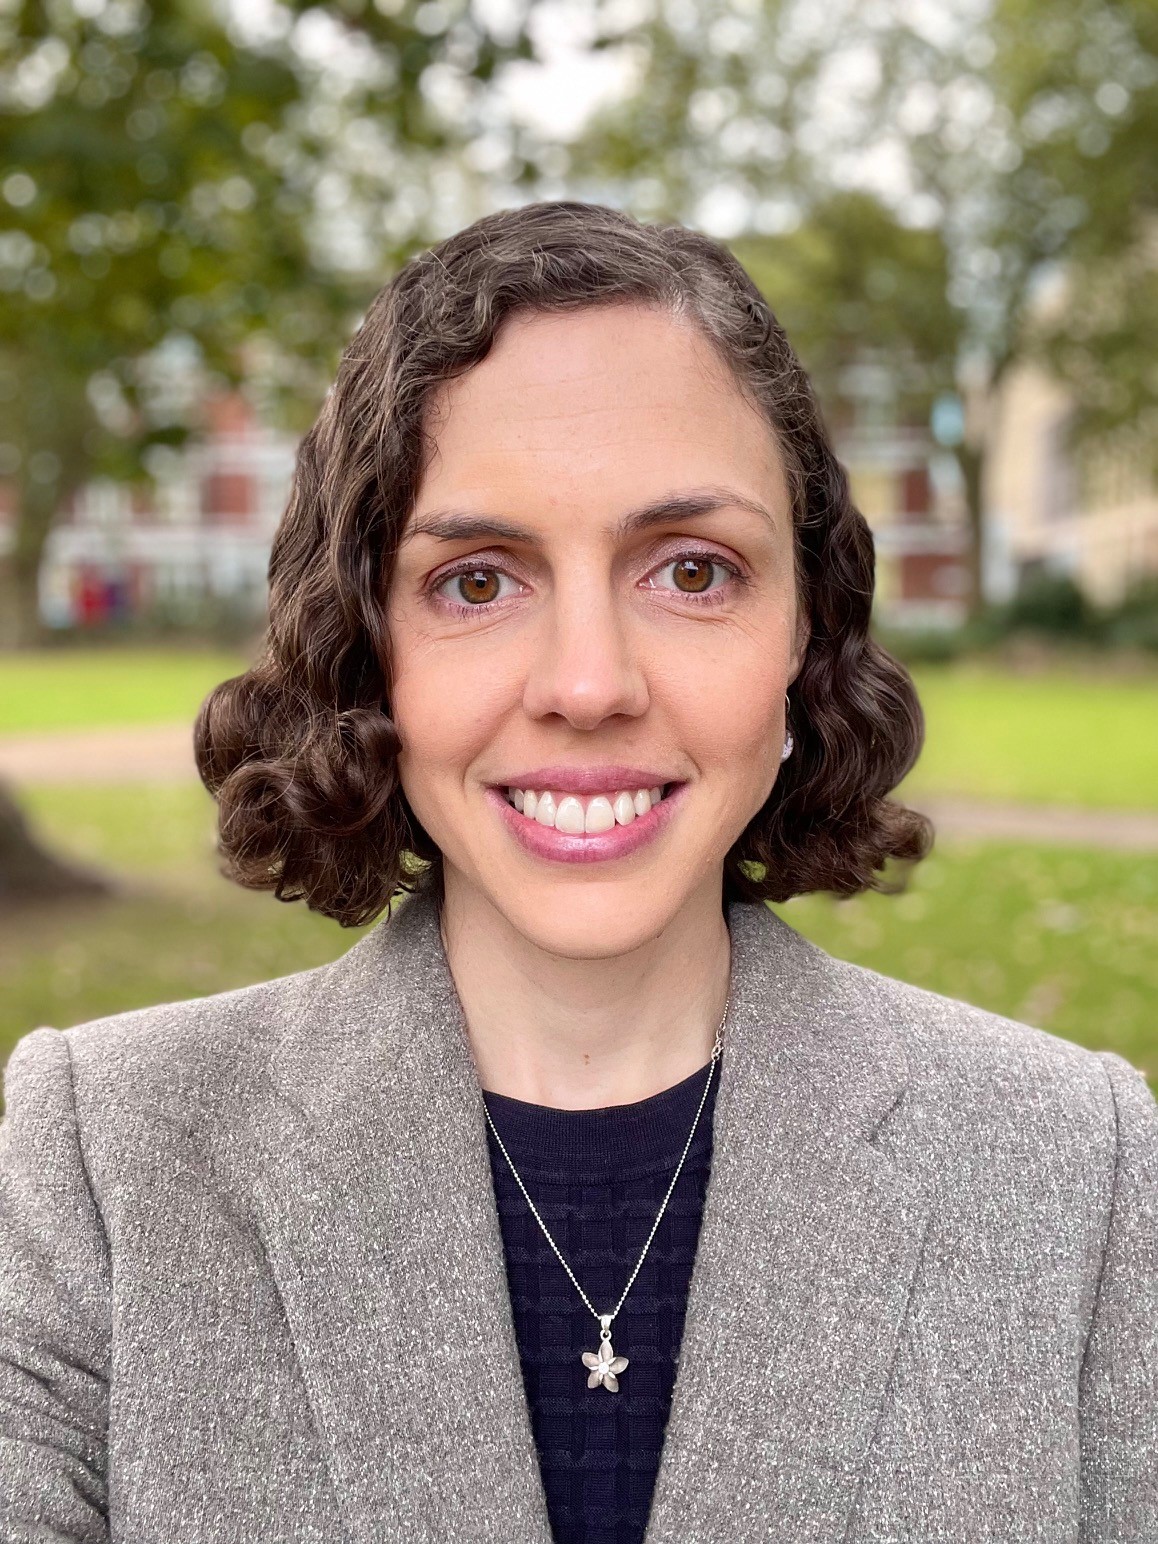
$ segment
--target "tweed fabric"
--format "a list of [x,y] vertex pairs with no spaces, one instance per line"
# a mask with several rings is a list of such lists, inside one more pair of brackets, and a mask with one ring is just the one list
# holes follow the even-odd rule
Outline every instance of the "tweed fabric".
[[[417,898],[328,966],[225,994],[27,1034],[11,1053],[0,1137],[0,1537],[7,1543],[354,1544],[549,1544],[550,1529],[518,1361],[478,1083],[432,900]],[[1128,1062],[829,957],[766,907],[733,905],[731,1031],[716,1102],[713,1158],[673,1399],[645,1544],[744,1544],[748,1541],[943,1544],[1151,1544],[1158,1536],[1158,1105]]]
[[707,1064],[687,1078],[641,1102],[590,1110],[556,1110],[490,1092],[485,1097],[492,1119],[546,1226],[593,1305],[602,1312],[615,1308],[647,1241],[692,1130],[702,1097],[705,1102],[680,1173],[633,1283],[611,1327],[615,1350],[630,1360],[617,1392],[589,1387],[581,1353],[598,1348],[599,1326],[550,1247],[491,1132],[487,1133],[520,1361],[553,1536],[559,1544],[642,1544],[661,1455],[686,1311],[686,1302],[710,1174],[712,1119],[720,1072]]

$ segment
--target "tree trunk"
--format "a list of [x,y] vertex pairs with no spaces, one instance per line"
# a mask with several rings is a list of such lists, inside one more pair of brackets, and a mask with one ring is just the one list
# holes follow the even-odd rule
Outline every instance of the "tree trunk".
[[8,647],[34,646],[46,639],[39,609],[39,578],[46,546],[57,516],[70,494],[85,483],[91,472],[90,444],[95,421],[87,395],[88,372],[75,367],[70,360],[23,359],[17,352],[8,363],[31,378],[28,391],[15,406],[11,430],[5,429],[20,451],[20,468],[16,482],[16,520],[13,546],[5,559],[0,559],[0,640]]
[[44,629],[40,619],[38,599],[38,567],[32,570],[13,553],[0,560],[0,648],[13,649],[33,647],[43,640]]
[[984,555],[985,521],[984,493],[985,481],[985,452],[979,444],[962,443],[956,447],[956,455],[963,479],[968,532],[967,570],[968,576],[967,607],[970,620],[976,619],[984,604]]
[[18,505],[14,547],[0,565],[0,643],[8,647],[31,647],[44,641],[44,629],[39,612],[39,575],[45,549],[63,493],[58,479],[39,481],[24,475],[18,486]]
[[114,889],[113,882],[95,871],[59,858],[44,849],[34,837],[20,808],[6,787],[0,783],[0,908],[32,900],[49,900],[108,894]]

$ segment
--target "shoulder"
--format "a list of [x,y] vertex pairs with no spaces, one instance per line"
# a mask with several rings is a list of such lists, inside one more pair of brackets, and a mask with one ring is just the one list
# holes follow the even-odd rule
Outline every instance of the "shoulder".
[[162,1003],[96,1018],[67,1028],[40,1026],[17,1040],[3,1073],[6,1111],[33,1104],[58,1108],[62,1102],[71,1103],[81,1126],[88,1114],[110,1129],[122,1121],[152,1116],[190,1129],[232,1097],[243,1097],[261,1078],[271,1048],[287,1026],[306,1012],[334,966],[326,965],[203,997]]
[[912,1066],[930,1077],[965,1078],[972,1076],[1060,1076],[1087,1075],[1096,1068],[1099,1054],[1069,1039],[1017,1019],[853,963],[830,957],[835,977],[852,996],[886,1014],[903,1039]]
[[1069,1039],[1024,1022],[850,962],[831,959],[834,978],[865,1009],[870,1021],[885,1022],[904,1051],[908,1075],[907,1101],[937,1115],[936,1127],[970,1139],[970,1146],[1030,1144],[1089,1152],[1092,1146],[1113,1161],[1124,1127],[1158,1150],[1158,1106],[1143,1071],[1115,1051],[1090,1049]]
[[243,1130],[270,1089],[271,1060],[288,1039],[299,1052],[303,1077],[323,1078],[358,1046],[370,1016],[415,992],[429,967],[430,933],[439,938],[428,909],[406,900],[329,963],[212,995],[163,1003],[92,1019],[68,1028],[38,1027],[15,1044],[3,1073],[6,1108],[46,1101],[57,1111],[71,1103],[80,1129],[106,1133],[155,1131],[158,1125],[187,1134],[229,1118]]

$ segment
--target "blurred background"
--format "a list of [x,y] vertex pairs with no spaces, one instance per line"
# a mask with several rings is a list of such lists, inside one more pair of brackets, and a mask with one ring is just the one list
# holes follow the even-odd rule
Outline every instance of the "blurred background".
[[213,805],[193,773],[190,726],[205,692],[254,658],[264,619],[266,565],[301,433],[315,417],[342,348],[369,299],[409,254],[492,209],[545,197],[587,198],[694,225],[730,243],[768,297],[812,374],[877,547],[876,635],[911,667],[927,712],[927,748],[900,795],[935,817],[938,844],[899,896],[805,897],[776,909],[828,951],[1126,1057],[1158,1085],[1158,5],[1144,0],[427,0],[0,0],[0,1061],[27,1030],[237,986],[332,959],[357,936],[297,906],[237,890],[217,873]]

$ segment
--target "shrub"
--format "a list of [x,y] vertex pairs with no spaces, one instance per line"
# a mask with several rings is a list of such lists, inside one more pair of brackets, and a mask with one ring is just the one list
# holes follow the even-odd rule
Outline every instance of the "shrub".
[[1134,582],[1121,602],[1103,613],[1103,628],[1106,641],[1113,646],[1141,648],[1158,653],[1158,575],[1150,575]]
[[1023,573],[1017,592],[1005,609],[1004,622],[1007,632],[1029,632],[1058,637],[1080,638],[1089,641],[1099,638],[1102,631],[1101,619],[1081,588],[1070,575],[1033,567]]

